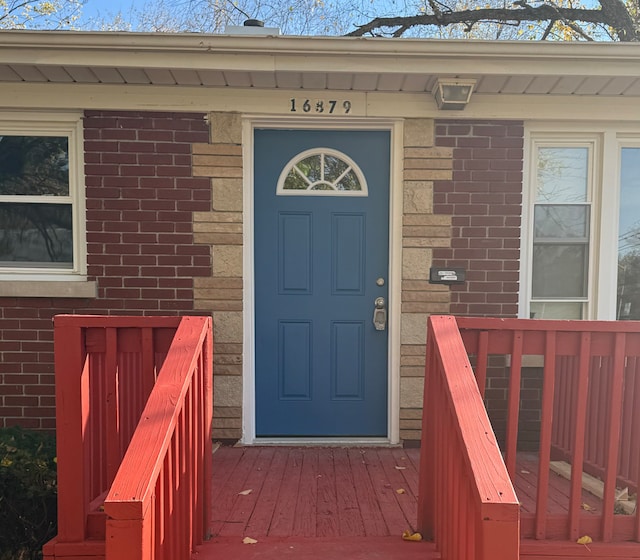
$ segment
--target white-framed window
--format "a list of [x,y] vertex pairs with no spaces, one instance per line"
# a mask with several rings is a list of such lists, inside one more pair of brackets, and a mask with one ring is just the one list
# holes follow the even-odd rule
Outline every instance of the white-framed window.
[[83,174],[83,140],[81,114],[13,113],[0,115],[0,281],[55,281],[86,280],[86,266],[85,200]]
[[521,316],[544,319],[640,319],[640,127],[636,131],[629,125],[571,125],[537,123],[527,127],[526,138],[520,312]]
[[0,113],[0,297],[96,297],[96,283],[87,281],[86,246],[86,225],[82,113],[74,112],[14,112]]
[[591,210],[594,186],[594,156],[595,142],[587,142],[570,139],[536,139],[532,142],[531,197],[530,213],[531,233],[531,244],[530,249],[531,267],[529,307],[529,316],[533,318],[553,318],[580,319],[585,318],[589,300],[589,283],[592,259],[591,250],[592,214]]
[[280,174],[277,186],[277,195],[282,196],[368,196],[368,190],[366,180],[358,165],[348,155],[333,149],[320,147],[301,152],[289,161]]

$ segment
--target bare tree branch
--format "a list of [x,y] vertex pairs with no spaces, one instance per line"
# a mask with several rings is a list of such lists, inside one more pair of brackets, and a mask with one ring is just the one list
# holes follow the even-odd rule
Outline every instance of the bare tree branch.
[[462,24],[468,33],[477,23],[498,23],[516,25],[523,23],[547,23],[543,38],[548,37],[555,22],[560,22],[568,27],[582,39],[594,40],[577,22],[599,25],[612,28],[620,41],[640,41],[640,34],[625,4],[620,0],[599,0],[601,8],[568,8],[555,5],[547,2],[535,7],[522,0],[515,2],[513,7],[473,9],[443,11],[431,0],[429,4],[433,12],[411,16],[389,17],[378,17],[350,32],[347,36],[363,36],[367,34],[384,33],[398,36],[412,28],[420,26],[430,26],[441,27]]
[[621,41],[637,41],[640,39],[637,26],[633,20],[626,5],[619,0],[599,0],[602,12],[607,19],[607,24],[615,29]]
[[546,40],[549,36],[555,25],[555,22],[549,22],[541,38],[541,40]]
[[[182,31],[221,32],[229,25],[240,25],[245,18],[264,20],[270,27],[279,27],[284,34],[313,35],[385,36],[462,37],[493,39],[605,40],[640,41],[640,0],[393,0],[256,0],[145,0],[144,9],[133,9],[128,16],[119,14],[113,24],[105,23],[108,29],[122,28],[149,31]],[[53,4],[63,6],[83,0],[0,0],[0,28],[11,25],[2,21],[2,2],[17,4]],[[96,25],[95,21],[88,21],[85,26]]]
[[589,35],[576,23],[574,22],[566,22],[565,20],[564,24],[577,34],[579,36],[583,38],[587,41],[594,41],[594,38]]

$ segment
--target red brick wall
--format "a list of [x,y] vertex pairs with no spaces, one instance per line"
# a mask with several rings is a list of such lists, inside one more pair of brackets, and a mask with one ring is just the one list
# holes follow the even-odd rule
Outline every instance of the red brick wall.
[[19,424],[26,427],[53,429],[55,416],[52,316],[62,313],[169,315],[193,312],[193,277],[211,275],[210,247],[193,244],[192,212],[211,210],[211,187],[209,178],[192,178],[191,159],[191,143],[209,141],[209,131],[203,114],[154,113],[123,113],[90,111],[85,113],[85,171],[87,218],[87,259],[89,280],[97,281],[98,299],[18,298],[0,298],[0,426]]
[[[452,120],[436,122],[436,145],[453,147],[453,177],[451,181],[438,181],[434,183],[434,213],[452,215],[452,240],[450,248],[434,249],[433,267],[461,267],[467,270],[466,284],[451,286],[451,314],[462,315],[516,317],[518,311],[523,165],[523,123],[510,121],[468,121]],[[520,450],[536,450],[538,445],[541,407],[541,370],[534,368],[523,368],[518,433],[518,446]],[[493,356],[490,362],[485,393],[485,403],[499,442],[503,444],[506,430],[507,401],[510,370],[501,356]]]
[[476,121],[444,120],[436,122],[436,146],[453,147],[453,180],[434,181],[434,213],[452,215],[452,239],[450,248],[438,248],[433,250],[433,267],[459,267],[467,270],[466,284],[451,286],[451,314],[462,315],[516,317],[517,313],[522,191],[523,153],[523,123],[512,121]]

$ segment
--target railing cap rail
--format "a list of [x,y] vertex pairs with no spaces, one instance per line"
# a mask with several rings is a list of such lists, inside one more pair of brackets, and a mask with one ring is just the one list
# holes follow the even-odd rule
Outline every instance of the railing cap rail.
[[488,330],[509,330],[532,331],[573,332],[611,332],[640,333],[640,321],[602,321],[568,320],[521,319],[511,318],[483,317],[455,317],[459,329]]
[[178,316],[135,316],[79,315],[72,315],[60,314],[53,317],[55,327],[78,327],[82,328],[99,327],[105,328],[109,327],[116,328],[151,328],[156,327],[173,328],[177,328],[182,318]]

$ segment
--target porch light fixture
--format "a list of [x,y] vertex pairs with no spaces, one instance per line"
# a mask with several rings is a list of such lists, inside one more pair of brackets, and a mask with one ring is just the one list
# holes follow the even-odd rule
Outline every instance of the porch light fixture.
[[468,103],[472,94],[476,81],[474,80],[469,80],[450,78],[439,78],[436,83],[433,93],[438,109],[445,110],[463,110]]

